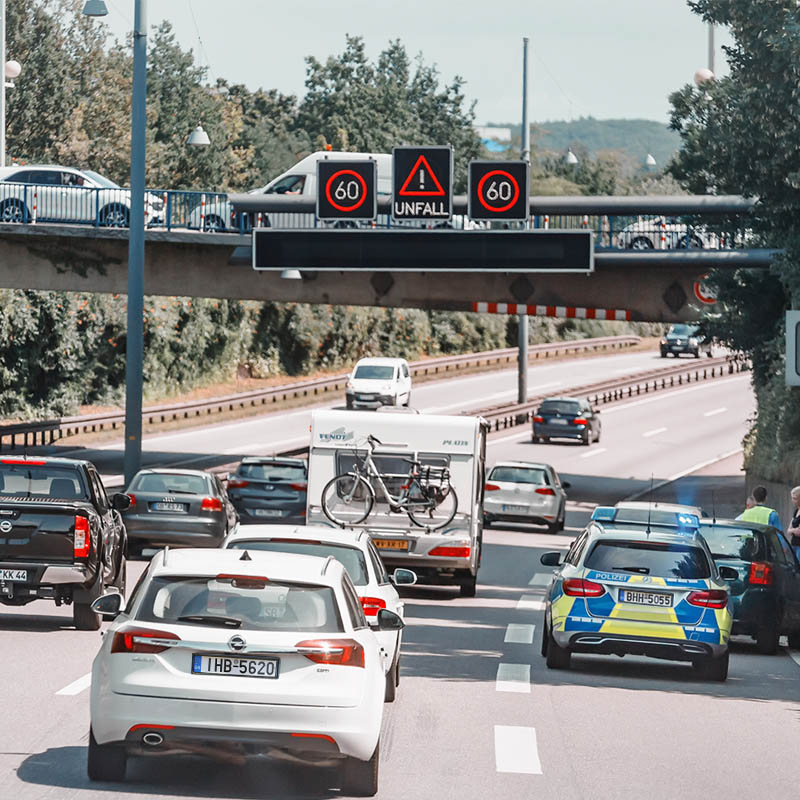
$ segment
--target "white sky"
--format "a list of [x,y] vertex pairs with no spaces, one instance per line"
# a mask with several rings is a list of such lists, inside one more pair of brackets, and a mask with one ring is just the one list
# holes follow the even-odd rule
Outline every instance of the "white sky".
[[[707,61],[707,26],[690,11],[685,0],[408,0],[287,0],[150,0],[147,19],[151,26],[169,18],[183,48],[193,48],[197,62],[210,68],[211,79],[221,76],[254,88],[276,88],[286,93],[303,94],[306,54],[322,60],[343,50],[345,34],[363,35],[370,56],[376,56],[390,39],[399,38],[412,55],[421,51],[427,63],[437,63],[445,81],[460,73],[465,79],[468,98],[477,100],[477,123],[517,121],[521,114],[522,36],[531,37],[531,121],[558,120],[590,115],[599,118],[642,118],[666,121],[669,113],[668,94],[688,81]],[[132,25],[134,3],[130,0],[107,0],[110,13],[105,19],[115,37],[122,38]],[[728,33],[717,30],[717,72],[724,74],[724,60],[719,45],[729,41]]]

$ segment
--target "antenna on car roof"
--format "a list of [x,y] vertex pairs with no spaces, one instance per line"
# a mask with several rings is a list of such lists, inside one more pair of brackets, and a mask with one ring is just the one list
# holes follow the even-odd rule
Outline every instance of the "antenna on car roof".
[[252,559],[247,551],[248,550],[244,550],[242,555],[239,560],[242,561],[252,561]]
[[653,486],[653,473],[651,473],[651,480],[650,489],[648,495],[648,513],[646,534],[649,536],[651,532],[651,527],[650,529],[651,521],[652,498]]
[[715,498],[715,494],[713,489],[711,490],[712,508],[712,518],[713,524],[716,524],[716,519]]

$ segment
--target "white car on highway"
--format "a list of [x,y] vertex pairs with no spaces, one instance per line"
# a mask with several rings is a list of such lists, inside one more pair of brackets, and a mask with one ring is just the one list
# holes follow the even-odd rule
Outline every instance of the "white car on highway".
[[[366,796],[376,794],[385,680],[384,667],[377,638],[368,625],[349,574],[337,559],[244,550],[166,549],[156,555],[126,605],[119,593],[102,595],[92,606],[106,618],[114,618],[92,667],[88,769],[90,780],[123,781],[128,756],[191,754],[222,758],[229,755],[283,754],[311,762],[340,762],[344,793]],[[381,608],[376,617],[381,630],[400,630],[404,624],[396,614]]]
[[689,248],[715,249],[719,247],[719,236],[700,226],[688,226],[676,218],[667,217],[640,218],[635,222],[624,227],[617,235],[617,247],[635,250],[685,249],[688,243]]
[[356,364],[346,384],[346,404],[348,409],[375,408],[386,405],[393,406],[410,406],[412,384],[408,362],[401,358],[388,358],[372,357],[360,359]]
[[[284,525],[250,525],[236,529],[223,543],[223,547],[240,550],[291,553],[325,557],[332,556],[344,565],[354,585],[367,621],[376,624],[378,611],[385,608],[403,617],[404,605],[394,585],[413,585],[417,576],[410,570],[396,569],[392,576],[388,574],[375,547],[366,531],[340,530],[321,525],[296,526]],[[400,652],[402,632],[398,630],[378,631],[376,635],[380,644],[386,675],[385,701],[394,702],[399,681]]]

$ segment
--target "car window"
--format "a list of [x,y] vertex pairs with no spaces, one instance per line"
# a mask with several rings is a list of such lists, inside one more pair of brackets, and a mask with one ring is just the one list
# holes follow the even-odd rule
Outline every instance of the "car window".
[[734,528],[722,526],[706,525],[701,525],[700,532],[706,541],[713,556],[723,558],[734,558],[746,561],[753,561],[765,559],[765,547],[763,533],[745,528]]
[[60,172],[55,170],[35,170],[31,172],[30,182],[35,184],[56,185],[60,185],[62,184]]
[[108,498],[103,485],[99,477],[96,472],[90,470],[89,474],[100,509],[104,511],[109,508]]
[[360,586],[366,585],[369,581],[365,559],[362,551],[355,547],[333,543],[277,537],[269,539],[250,539],[231,542],[230,549],[267,551],[311,555],[319,557],[333,556],[344,566],[355,585]]
[[377,550],[370,540],[367,547],[377,578],[379,584],[386,584],[390,582],[389,576]]
[[792,567],[797,568],[799,567],[796,556],[794,552],[784,537],[781,533],[776,533],[777,539],[780,546],[788,563]]
[[578,402],[572,401],[544,401],[539,407],[537,414],[560,415],[577,415],[580,411],[580,406]]
[[273,186],[266,190],[266,194],[301,194],[305,183],[305,176],[301,175],[290,175],[276,182]]
[[85,175],[102,187],[107,188],[121,188],[118,184],[98,173],[92,170],[83,170]]
[[236,474],[240,477],[279,482],[284,481],[304,481],[306,477],[306,469],[304,465],[298,464],[272,463],[241,463]]
[[43,464],[37,465],[32,462],[28,464],[18,464],[4,463],[0,464],[0,496],[6,496],[39,498],[44,497],[63,500],[90,500],[90,495],[81,473],[71,468],[67,469]]
[[239,622],[230,626],[244,630],[342,632],[343,628],[333,589],[329,587],[296,583],[269,581],[252,577],[219,575],[198,577],[172,576],[157,576],[148,585],[136,614],[137,620],[174,624],[222,624],[222,620],[215,622],[214,618],[225,618]]
[[710,577],[711,572],[707,557],[701,548],[689,545],[631,541],[598,540],[590,549],[584,563],[585,568],[599,571],[649,575],[668,578],[685,579],[704,579]]
[[770,531],[767,535],[769,555],[769,559],[779,564],[785,564],[786,560],[783,551],[778,542],[776,534],[774,532]]
[[86,180],[85,177],[77,173],[69,172],[61,172],[61,183],[66,186],[82,186],[86,184]]
[[197,475],[187,475],[164,473],[146,473],[137,476],[130,487],[130,491],[146,493],[164,493],[175,492],[193,494],[207,494],[209,490],[209,484],[205,476]]
[[689,325],[683,324],[677,324],[671,326],[668,332],[668,335],[681,336],[689,336],[693,333],[695,329]]
[[505,482],[536,485],[547,485],[548,481],[545,470],[535,468],[504,466],[495,466],[491,471],[488,480],[492,480],[500,482]]
[[343,579],[342,588],[353,629],[365,628],[368,624],[360,601],[351,581],[350,582],[348,574],[344,574]]
[[383,380],[388,381],[393,379],[394,373],[394,367],[390,366],[372,365],[359,365],[356,369],[353,377],[357,379],[374,380]]
[[10,175],[4,178],[3,177],[3,181],[15,183],[23,183],[30,182],[31,175],[31,171],[27,170],[21,170]]
[[407,378],[410,377],[408,366],[406,364],[402,364],[402,369],[403,377]]
[[572,544],[564,559],[565,563],[568,563],[572,565],[577,565],[579,562],[585,548],[588,538],[588,534],[584,533],[576,540]]

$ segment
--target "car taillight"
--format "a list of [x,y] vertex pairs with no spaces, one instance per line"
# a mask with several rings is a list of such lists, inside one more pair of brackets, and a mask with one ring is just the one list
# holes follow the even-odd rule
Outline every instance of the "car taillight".
[[455,547],[457,546],[439,546],[431,550],[428,555],[433,556],[465,558],[469,558],[472,549],[468,546]]
[[534,416],[533,421],[535,423],[544,423],[545,421],[543,417],[536,415],[538,416]]
[[695,606],[717,609],[725,608],[728,602],[728,593],[724,590],[704,590],[700,591],[693,591],[688,595],[687,602]]
[[110,653],[159,653],[169,648],[172,642],[180,641],[180,637],[174,633],[150,629],[130,629],[115,633]]
[[249,485],[249,481],[245,480],[240,480],[232,479],[228,481],[227,488],[243,488]]
[[587,419],[578,417],[572,420],[572,424],[577,425],[584,425],[588,424]]
[[376,616],[379,610],[385,608],[386,604],[384,600],[380,598],[363,596],[359,598],[365,615],[369,617]]
[[565,594],[569,596],[586,597],[601,597],[606,591],[604,586],[598,583],[589,580],[578,578],[565,579],[562,583],[562,589]]
[[494,484],[488,483],[486,483],[484,489],[485,487],[485,491],[493,491],[500,490],[500,487]]
[[307,484],[303,483],[291,483],[290,488],[294,490],[299,492],[303,492],[307,491]]
[[222,501],[218,498],[206,497],[201,500],[201,510],[214,511],[218,512],[222,510]]
[[90,525],[87,517],[76,515],[74,519],[74,536],[73,540],[74,554],[74,558],[85,558],[89,556],[91,542]]
[[364,667],[364,651],[362,646],[356,641],[349,639],[336,639],[306,640],[296,643],[296,647],[299,653],[315,663],[347,666]]
[[553,496],[555,495],[555,491],[549,487],[541,487],[534,490],[537,494]]
[[762,562],[753,562],[750,566],[749,576],[748,579],[750,584],[761,585],[772,585],[773,581],[773,570],[770,564]]
[[129,508],[132,508],[136,506],[136,495],[131,493],[127,493],[129,498],[130,498],[130,504]]

